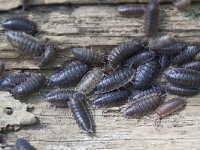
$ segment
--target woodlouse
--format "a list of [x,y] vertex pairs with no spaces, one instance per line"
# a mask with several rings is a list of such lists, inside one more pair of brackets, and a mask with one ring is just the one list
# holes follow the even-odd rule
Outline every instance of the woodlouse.
[[166,69],[170,63],[170,57],[166,55],[162,55],[161,57],[160,55],[159,62],[159,63],[162,69]]
[[108,107],[119,106],[125,104],[127,101],[127,99],[130,94],[131,93],[127,90],[124,90],[120,91],[115,91],[103,94],[98,95],[94,97],[94,103],[93,101],[94,106],[99,108],[102,107]]
[[32,74],[30,78],[20,84],[12,89],[11,88],[11,93],[13,96],[13,97],[17,99],[18,98],[23,98],[29,96],[34,93],[38,91],[45,83],[45,77],[41,74]]
[[8,40],[14,48],[17,48],[20,53],[30,55],[39,56],[43,53],[44,49],[44,46],[41,41],[40,41],[34,37],[33,37],[30,35],[23,32],[10,31],[6,31],[8,32],[5,32],[5,34]]
[[15,143],[15,145],[13,149],[14,150],[35,150],[37,149],[33,147],[29,142],[24,139],[20,139],[22,138],[18,139],[17,140]]
[[35,22],[31,21],[30,20],[23,17],[14,17],[12,18],[8,18],[3,20],[1,23],[4,28],[4,29],[9,30],[24,32],[26,32],[28,34],[34,35],[36,34],[38,29],[37,28],[37,24]]
[[133,40],[126,43],[118,46],[113,49],[108,56],[108,61],[110,66],[114,67],[121,63],[124,59],[130,56],[135,53],[141,49],[142,49],[143,41],[140,39],[136,39],[138,40]]
[[47,101],[54,104],[59,105],[59,104],[63,105],[61,104],[65,104],[71,99],[69,98],[73,98],[77,96],[80,98],[78,99],[85,99],[85,95],[84,95],[81,93],[75,90],[73,90],[67,89],[69,90],[58,90],[50,92],[45,95],[45,101]]
[[139,91],[138,93],[134,94],[134,93],[130,96],[128,98],[128,102],[131,102],[142,98],[146,96],[151,94],[156,93],[160,95],[162,95],[166,93],[165,87],[160,85],[155,85],[157,86],[152,86],[152,87],[148,89],[143,91]]
[[22,9],[25,10],[27,10],[29,6],[29,1],[31,0],[21,0]]
[[159,119],[163,117],[165,117],[169,115],[174,113],[175,112],[179,110],[185,106],[187,102],[183,99],[181,98],[175,98],[171,99],[161,104],[155,111],[158,116]]
[[171,60],[172,65],[178,65],[182,64],[191,60],[200,52],[200,48],[196,46],[187,46],[184,51],[182,51],[178,54],[172,57]]
[[190,69],[198,71],[200,71],[200,61],[191,61],[193,62],[189,62],[182,65],[183,68]]
[[158,73],[160,69],[160,65],[157,60],[153,60],[151,61],[139,66],[136,71],[136,74],[133,81],[133,87],[137,89],[143,89],[148,87],[158,74]]
[[134,68],[138,67],[138,66],[146,63],[152,60],[156,57],[156,54],[153,52],[145,50],[141,51],[140,51],[123,62],[123,66],[129,67],[132,66]]
[[83,93],[86,95],[89,94],[92,90],[93,92],[93,90],[102,79],[104,75],[104,69],[98,68],[94,68],[94,69],[90,71],[87,73],[76,87],[75,90]]
[[121,69],[116,71],[109,75],[108,75],[105,77],[103,79],[97,86],[97,90],[96,93],[102,93],[109,92],[113,90],[118,89],[123,86],[125,85],[132,80],[135,75],[135,70],[132,68],[123,68]]
[[88,104],[87,104],[85,100],[81,100],[77,98],[71,98],[71,99],[68,103],[68,105],[71,111],[76,122],[81,129],[88,134],[91,134],[96,132],[96,126],[90,110],[91,109]]
[[4,90],[10,90],[16,86],[27,80],[27,79],[31,77],[31,74],[27,73],[14,73],[16,74],[12,74],[8,75],[2,79],[0,84],[0,88]]
[[72,62],[68,64],[61,70],[52,75],[49,79],[49,86],[58,86],[62,87],[64,86],[68,86],[68,85],[73,83],[73,84],[78,81],[85,75],[88,70],[89,69],[87,65],[79,61],[72,61]]
[[196,88],[195,87],[197,88],[200,87],[200,73],[196,71],[188,69],[180,68],[172,68],[168,70],[164,73],[164,74],[167,80],[172,84],[176,86],[183,87],[189,87],[194,88],[192,87]]
[[0,76],[4,73],[5,69],[5,64],[4,63],[0,61]]
[[153,111],[159,106],[161,102],[160,95],[158,94],[151,94],[149,95],[148,95],[136,101],[134,101],[128,104],[128,105],[123,111],[123,116],[129,118],[137,118],[141,117],[147,113]]
[[38,58],[36,58],[36,63],[39,67],[43,67],[47,65],[51,62],[52,62],[55,57],[56,53],[54,46],[50,45],[48,46],[47,46],[44,50],[43,54]]
[[167,85],[166,91],[171,94],[181,96],[193,96],[198,94],[199,93],[199,89],[193,88],[187,88],[177,87],[173,85],[169,85],[168,87]]
[[79,60],[90,65],[94,65],[92,64],[96,65],[100,64],[105,63],[106,59],[106,56],[103,54],[99,52],[94,51],[84,48],[73,48],[72,51],[73,55]]
[[189,7],[191,3],[191,0],[174,0],[173,3],[179,10],[183,10]]
[[150,50],[154,50],[161,49],[161,48],[166,46],[174,42],[175,42],[174,37],[175,36],[169,35],[165,35],[160,37],[150,39],[148,45],[148,46]]
[[143,5],[126,5],[118,7],[118,11],[121,15],[130,16],[137,16],[135,17],[139,16],[142,16],[144,14],[145,10],[145,6]]
[[183,50],[184,50],[185,46],[185,44],[181,43],[172,43],[168,45],[159,49],[153,50],[157,53],[163,55],[172,55],[177,54]]
[[152,0],[147,4],[145,12],[145,29],[144,27],[145,32],[145,36],[147,37],[151,37],[157,34],[159,22],[159,4],[156,0]]

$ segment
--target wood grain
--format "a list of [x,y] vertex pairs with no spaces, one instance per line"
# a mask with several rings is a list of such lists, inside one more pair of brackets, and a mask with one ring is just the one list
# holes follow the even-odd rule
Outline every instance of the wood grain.
[[[117,108],[108,110],[110,111],[102,114],[102,110],[95,110],[95,118],[97,126],[97,132],[96,137],[89,137],[81,133],[79,129],[76,125],[68,109],[66,108],[60,108],[56,110],[43,101],[42,93],[48,91],[46,89],[38,95],[26,101],[35,106],[34,114],[41,120],[37,126],[27,127],[17,132],[12,132],[8,134],[8,143],[12,145],[17,138],[22,137],[30,140],[33,145],[40,150],[49,150],[88,149],[169,149],[199,149],[200,145],[200,113],[199,109],[200,105],[200,100],[199,96],[187,99],[188,103],[185,109],[180,114],[171,116],[162,120],[160,127],[156,128],[152,117],[146,117],[140,120],[130,119],[124,119],[121,115]],[[36,7],[27,12],[18,12],[17,14],[13,11],[1,14],[0,19],[16,15],[24,15],[31,19],[36,21],[40,27],[41,33],[39,37],[44,39],[47,38],[59,45],[59,49],[55,64],[52,65],[41,71],[46,74],[50,74],[54,68],[59,66],[65,61],[71,59],[70,48],[75,47],[87,47],[96,50],[109,50],[115,46],[134,38],[141,38],[144,36],[143,17],[139,18],[123,18],[116,12],[117,6],[107,5],[102,6],[84,5],[85,6],[66,7],[65,9],[53,6],[49,7]],[[194,43],[199,43],[200,22],[199,18],[200,4],[192,5],[192,9],[184,12],[178,11],[170,5],[161,5],[160,35],[169,34],[174,34],[177,40]],[[3,34],[3,29],[0,28],[1,32],[0,37],[0,58],[5,60],[7,69],[17,71],[21,69],[26,69],[30,71],[38,71],[38,67],[29,61],[28,58],[22,60],[16,59],[19,55],[7,42]]]

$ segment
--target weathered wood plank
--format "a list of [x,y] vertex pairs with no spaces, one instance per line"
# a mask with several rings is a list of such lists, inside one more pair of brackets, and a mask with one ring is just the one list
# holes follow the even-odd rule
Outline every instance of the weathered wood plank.
[[[1,13],[0,19],[12,16],[24,15],[37,22],[40,27],[41,32],[40,37],[47,38],[55,42],[59,46],[60,50],[58,50],[58,56],[54,65],[57,66],[65,60],[71,59],[70,48],[75,47],[86,47],[94,49],[103,50],[109,50],[113,47],[119,44],[127,41],[133,38],[140,38],[144,36],[144,18],[127,18],[120,16],[117,12],[117,6],[82,6],[73,9],[63,10],[55,10],[54,7],[38,7],[28,12],[24,12],[15,14],[14,12],[6,13]],[[166,5],[161,7],[161,14],[160,35],[167,34],[174,34],[178,40],[190,42],[199,42],[199,34],[198,34],[200,30],[199,26],[200,22],[199,19],[200,5],[194,5],[191,11],[182,12],[178,11],[173,7]],[[30,61],[28,59],[22,60],[16,59],[19,55],[9,44],[3,34],[2,28],[0,26],[0,42],[1,40],[0,49],[1,54],[0,58],[5,60],[8,69],[17,68],[29,68],[36,69],[39,68]]]
[[[111,4],[128,3],[146,3],[149,1],[147,0],[26,0],[29,1],[29,6],[36,5],[40,5],[57,4],[101,4]],[[2,11],[13,9],[18,7],[22,5],[21,0],[0,0],[0,1],[2,5],[0,5],[0,10],[4,10]],[[162,0],[162,2],[172,2],[169,0]]]
[[[34,113],[40,120],[40,124],[31,127],[27,127],[17,132],[12,132],[8,134],[8,143],[12,145],[18,137],[23,137],[31,141],[34,146],[40,150],[48,150],[87,149],[177,149],[199,149],[200,145],[200,113],[199,109],[200,105],[199,96],[188,99],[188,104],[184,111],[179,114],[163,119],[160,126],[156,129],[153,117],[146,117],[138,122],[134,119],[125,120],[117,110],[102,114],[102,110],[95,110],[95,118],[97,125],[97,136],[92,138],[80,133],[80,131],[74,121],[68,109],[64,108],[55,110],[42,100],[42,91],[40,95],[27,100],[28,103],[34,104],[35,108]],[[71,47],[81,47],[85,46],[97,50],[108,50],[117,45],[133,38],[143,37],[143,18],[125,18],[120,16],[116,10],[117,6],[85,6],[75,7],[74,9],[60,10],[53,7],[36,7],[25,13],[24,12],[16,14],[14,12],[4,13],[0,14],[0,19],[16,15],[25,15],[39,23],[42,38],[48,38],[58,44],[60,48],[56,62],[53,66],[48,67],[48,70],[41,70],[47,75],[52,72],[52,68],[60,65],[63,61],[71,59],[71,55],[69,51]],[[175,34],[178,40],[189,42],[199,43],[199,37],[200,23],[199,16],[200,5],[194,5],[190,11],[180,12],[171,6],[165,5],[162,6],[160,34]],[[3,34],[2,28],[0,28],[0,38],[1,42],[0,47],[1,59],[5,59],[7,69],[17,71],[21,69],[30,69],[30,71],[39,71],[37,66],[31,63],[28,59],[22,60],[17,59],[18,53],[14,51],[12,47],[7,42]]]

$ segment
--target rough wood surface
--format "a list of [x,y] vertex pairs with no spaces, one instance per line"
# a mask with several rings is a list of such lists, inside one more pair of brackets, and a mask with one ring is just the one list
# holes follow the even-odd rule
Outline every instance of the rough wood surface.
[[[199,96],[188,99],[188,104],[184,111],[179,114],[163,119],[160,126],[156,129],[153,118],[149,117],[140,120],[130,119],[124,119],[116,109],[110,109],[102,114],[102,110],[95,110],[95,118],[97,126],[97,136],[92,138],[80,133],[80,131],[74,122],[68,109],[65,108],[56,110],[43,101],[42,95],[31,98],[27,102],[35,106],[34,114],[41,120],[39,124],[31,127],[27,127],[17,132],[11,132],[8,136],[8,143],[13,144],[17,137],[23,137],[31,141],[34,146],[40,150],[45,149],[49,150],[86,149],[166,149],[199,149],[200,145],[200,100]],[[143,37],[143,18],[125,18],[120,16],[116,10],[117,6],[87,6],[82,6],[63,9],[59,7],[36,7],[27,12],[19,12],[16,14],[14,12],[4,13],[0,14],[0,19],[15,15],[24,15],[37,22],[40,27],[41,31],[40,37],[44,38],[48,38],[58,44],[60,48],[56,63],[41,71],[47,74],[51,73],[53,68],[58,66],[64,61],[71,59],[69,51],[70,47],[81,47],[85,46],[97,50],[108,50],[117,45],[133,38]],[[175,34],[178,40],[197,43],[199,42],[200,21],[199,18],[200,5],[194,5],[190,11],[182,12],[177,11],[174,7],[167,5],[162,5],[160,34]],[[27,59],[21,60],[16,58],[20,55],[11,48],[3,35],[2,28],[0,28],[1,32],[0,37],[0,58],[5,60],[7,69],[12,70],[27,69],[31,71],[38,71],[36,66]]]

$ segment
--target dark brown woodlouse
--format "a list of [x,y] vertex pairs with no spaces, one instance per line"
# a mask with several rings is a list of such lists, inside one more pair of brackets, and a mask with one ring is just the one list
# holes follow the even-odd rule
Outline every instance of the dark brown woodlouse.
[[189,7],[191,3],[191,0],[173,0],[173,4],[180,10],[183,10]]
[[43,54],[38,58],[36,58],[36,63],[39,67],[43,67],[47,65],[52,62],[55,57],[56,53],[55,49],[53,45],[48,45],[44,50]]
[[106,76],[106,78],[105,76],[101,82],[97,85],[96,89],[97,89],[96,93],[103,93],[113,91],[113,90],[118,89],[123,86],[130,82],[132,80],[135,75],[135,70],[132,68],[123,68],[121,69],[116,71],[111,74]]
[[153,60],[149,62],[148,62],[143,65],[141,65],[137,68],[135,77],[134,78],[133,83],[133,87],[136,89],[140,89],[138,90],[148,88],[152,82],[156,77],[158,74],[160,69],[160,65],[158,61],[157,60]]
[[5,65],[1,60],[0,62],[0,76],[4,73],[5,69]]
[[87,65],[79,61],[72,61],[72,62],[68,64],[59,71],[52,75],[49,79],[49,86],[56,86],[65,87],[71,84],[73,84],[77,82],[85,75],[89,68]]
[[10,74],[6,76],[1,80],[0,85],[0,89],[7,90],[9,91],[10,90],[16,86],[27,80],[27,79],[31,77],[31,74],[27,73],[16,73],[14,74]]
[[16,143],[15,141],[15,147],[14,145],[13,150],[35,150],[37,149],[33,147],[29,142],[24,139],[20,138],[21,139],[17,139]]
[[148,46],[150,50],[155,50],[160,49],[170,44],[175,42],[174,36],[170,35],[164,35],[164,36],[153,38],[149,40]]
[[160,85],[156,85],[154,86],[153,86],[150,88],[146,90],[142,91],[140,91],[137,93],[136,94],[134,93],[130,96],[128,98],[128,102],[131,102],[142,98],[148,95],[156,93],[160,95],[162,95],[166,93],[165,87]]
[[181,43],[172,43],[168,45],[159,49],[153,50],[157,53],[163,55],[172,55],[177,54],[183,50],[184,50],[185,46],[185,44]]
[[12,18],[8,18],[3,20],[1,23],[4,29],[9,30],[24,32],[28,34],[35,35],[37,33],[38,27],[37,29],[37,24],[34,22],[27,19],[23,17],[14,17]]
[[147,37],[151,37],[156,35],[158,30],[159,22],[159,2],[158,4],[157,0],[152,0],[147,4],[145,12],[145,29],[144,27],[145,32],[145,36]]
[[69,90],[71,89],[65,90],[61,90],[63,89],[59,90],[58,90],[50,92],[45,95],[45,101],[47,101],[54,104],[58,105],[61,104],[61,105],[63,104],[67,104],[67,102],[71,99],[69,98],[73,98],[77,96],[80,98],[78,99],[85,99],[85,95],[75,90]]
[[30,0],[21,0],[22,9],[23,11],[28,9],[29,7]]
[[46,79],[45,78],[42,74],[32,74],[30,78],[29,78],[25,81],[20,84],[12,89],[10,90],[12,91],[10,91],[13,97],[17,99],[19,98],[23,98],[29,96],[34,93],[38,91],[45,83]]
[[172,99],[171,99],[161,104],[155,111],[155,112],[158,116],[158,119],[160,119],[167,116],[172,114],[177,111],[183,108],[186,104],[187,103],[186,100],[185,100],[181,98],[174,98]]
[[76,59],[78,59],[78,60],[90,65],[97,65],[102,64],[106,62],[106,56],[102,53],[94,51],[84,48],[74,48],[71,50]]
[[161,57],[160,55],[159,61],[160,67],[161,65],[162,70],[167,68],[169,66],[170,62],[170,57],[166,55],[162,55]]
[[115,67],[121,63],[124,59],[130,56],[135,53],[141,49],[142,49],[143,45],[143,41],[140,39],[136,39],[138,40],[133,40],[118,46],[113,49],[108,56],[108,60],[109,64],[111,67]]
[[159,106],[161,102],[160,95],[158,94],[151,94],[149,95],[148,95],[138,100],[134,101],[130,103],[128,103],[128,106],[121,112],[123,112],[123,116],[127,118],[139,118],[146,114],[147,113],[153,111]]
[[195,60],[200,61],[200,52],[195,56]]
[[37,56],[41,56],[44,50],[44,46],[43,43],[34,37],[33,37],[30,35],[23,32],[10,31],[6,31],[8,32],[5,32],[5,34],[8,40],[15,49],[16,47],[18,51],[23,54]]
[[111,92],[98,95],[97,94],[94,98],[94,103],[93,101],[94,106],[98,108],[103,107],[110,107],[119,106],[125,104],[127,101],[128,96],[129,98],[130,92],[127,90],[123,90],[121,91],[115,91]]
[[94,90],[98,83],[103,79],[104,75],[104,69],[98,68],[99,67],[95,68],[87,73],[81,80],[79,84],[76,86],[75,90],[83,93],[86,95],[90,93],[90,92]]
[[145,50],[141,51],[140,51],[134,55],[124,61],[123,60],[123,64],[122,62],[123,66],[136,68],[140,65],[142,65],[146,63],[151,61],[152,60],[156,57],[156,54],[153,52]]
[[178,54],[172,57],[171,60],[172,65],[179,65],[187,62],[193,59],[200,51],[200,47],[196,46],[187,46],[184,51],[182,51]]
[[167,80],[172,84],[176,86],[183,87],[196,88],[200,87],[200,72],[188,69],[180,68],[172,68],[168,70],[164,73],[164,74]]
[[168,85],[166,89],[167,92],[174,95],[183,96],[193,96],[198,94],[199,93],[199,89],[195,88],[187,88],[177,87],[173,85]]
[[182,65],[183,68],[190,69],[198,71],[200,71],[200,61],[191,61],[193,62],[189,62]]
[[91,109],[85,100],[82,100],[77,97],[75,98],[71,98],[71,99],[68,103],[68,105],[71,111],[76,122],[81,129],[88,134],[92,134],[96,132],[96,126],[90,110]]
[[121,15],[130,16],[137,16],[135,17],[142,16],[144,14],[145,10],[145,6],[143,5],[126,5],[118,7],[118,11]]

